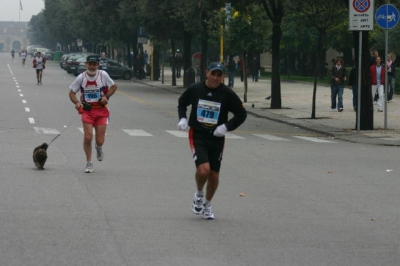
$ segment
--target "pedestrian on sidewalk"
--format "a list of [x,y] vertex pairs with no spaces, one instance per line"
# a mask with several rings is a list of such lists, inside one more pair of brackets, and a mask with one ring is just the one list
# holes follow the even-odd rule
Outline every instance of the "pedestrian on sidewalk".
[[177,49],[175,56],[175,64],[176,74],[176,78],[180,78],[181,76],[182,57],[182,56],[179,49]]
[[243,60],[242,56],[239,56],[239,58],[237,62],[238,70],[240,73],[240,77],[242,83],[244,79],[243,68],[244,70]]
[[234,59],[233,55],[230,55],[227,67],[228,71],[228,87],[233,88],[234,86],[234,79],[236,68],[236,63]]
[[256,56],[255,55],[250,63],[250,69],[252,77],[253,82],[258,82],[258,78],[260,69],[260,63]]
[[353,107],[354,111],[357,111],[358,95],[358,72],[356,66],[354,65],[350,72],[349,79],[349,87],[352,91],[353,95]]
[[[341,58],[337,58],[335,62],[335,66],[332,67],[330,75],[331,85],[331,109],[334,110],[337,108],[338,112],[342,112],[343,110],[343,97],[344,83],[347,79],[346,69],[344,68],[343,61]],[[336,103],[336,99],[337,97],[337,101]]]
[[[91,55],[86,58],[86,71],[80,74],[70,86],[69,98],[75,105],[75,109],[82,115],[81,119],[83,124],[84,136],[83,147],[86,157],[86,168],[85,173],[93,173],[93,164],[91,160],[92,150],[93,128],[95,129],[95,146],[97,153],[97,160],[102,161],[104,157],[102,146],[105,140],[106,127],[109,122],[109,111],[107,106],[110,97],[113,95],[117,88],[117,86],[109,76],[107,72],[99,69],[99,57]],[[76,95],[78,91],[81,93],[79,101]]]
[[[371,66],[375,65],[376,59],[379,55],[379,51],[377,50],[372,50],[372,56],[370,58],[370,66]],[[379,97],[378,91],[374,91],[376,92],[373,92],[374,98],[374,103],[376,103]]]
[[[225,77],[225,69],[223,65],[217,62],[211,63],[206,71],[206,80],[201,82],[190,85],[179,98],[178,105],[179,122],[177,126],[179,130],[186,131],[188,124],[190,125],[189,136],[189,141],[196,167],[195,179],[197,187],[197,191],[194,195],[192,206],[192,212],[198,215],[202,215],[203,219],[212,220],[214,216],[211,206],[211,201],[218,187],[219,181],[219,175],[225,140],[225,132],[234,130],[238,127],[245,121],[247,114],[240,99],[233,90],[222,83]],[[186,113],[188,105],[192,105],[188,123]],[[234,115],[228,121],[228,114],[230,112]],[[206,194],[204,195],[203,189],[206,185]]]
[[108,59],[105,52],[103,52],[102,51],[101,56],[99,59],[99,65],[101,70],[107,71],[108,65],[109,67]]
[[375,57],[375,65],[374,65],[370,67],[371,79],[372,94],[374,95],[375,92],[378,91],[378,97],[377,101],[378,107],[378,112],[383,112],[383,103],[384,99],[383,93],[385,81],[385,66],[382,65],[381,62],[382,61],[380,56]]
[[393,60],[393,54],[389,53],[387,57],[387,65],[386,63],[387,68],[388,80],[387,85],[388,83],[387,92],[387,101],[390,102],[392,101],[393,95],[395,88],[395,83],[396,71],[395,64]]

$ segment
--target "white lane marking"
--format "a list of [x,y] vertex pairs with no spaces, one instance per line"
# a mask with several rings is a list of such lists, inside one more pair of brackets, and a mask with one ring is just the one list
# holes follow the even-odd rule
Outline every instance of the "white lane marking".
[[21,92],[21,89],[16,90],[19,92]]
[[32,124],[35,124],[35,122],[34,118],[29,118],[29,122]]
[[30,109],[27,107],[25,107],[25,111],[28,112],[30,112]]
[[51,134],[59,134],[59,133],[56,129],[48,128],[38,127],[34,127],[34,129],[36,133]]
[[22,103],[27,103],[27,101],[26,100],[22,100]]
[[293,137],[297,138],[313,142],[324,143],[335,143],[337,142],[325,140],[311,137],[301,136],[295,136]]
[[133,129],[122,129],[122,131],[123,131],[130,135],[131,136],[153,136],[152,134],[148,133],[143,130]]
[[184,131],[176,131],[166,130],[166,132],[173,135],[177,137],[184,138],[188,138],[188,132]]
[[[166,132],[180,138],[187,138],[188,136],[188,132],[184,131],[167,130],[166,131]],[[243,139],[245,138],[229,133],[227,133],[225,137],[227,139],[236,139],[238,140]]]
[[291,141],[288,139],[283,138],[268,134],[252,134],[252,135],[263,138],[268,140],[277,141]]
[[225,138],[228,139],[235,139],[239,140],[244,139],[243,137],[236,135],[235,135],[231,133],[226,133]]
[[25,96],[23,94],[19,94],[20,98],[21,97]]

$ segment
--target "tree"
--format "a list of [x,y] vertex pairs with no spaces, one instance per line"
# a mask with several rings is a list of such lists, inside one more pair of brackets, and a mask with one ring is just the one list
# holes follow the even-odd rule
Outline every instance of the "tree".
[[337,19],[339,17],[345,13],[345,6],[333,1],[319,0],[304,0],[300,2],[296,1],[292,2],[289,9],[291,11],[296,12],[293,18],[304,27],[314,28],[318,32],[317,37],[317,48],[315,52],[315,57],[310,59],[315,62],[313,70],[314,78],[314,85],[312,101],[312,109],[311,118],[315,119],[316,100],[317,84],[318,71],[320,70],[321,58],[321,53],[327,50],[322,48],[326,46],[326,35],[328,30],[338,24]]
[[[248,55],[250,54],[258,56],[260,52],[267,49],[269,42],[267,38],[269,33],[270,25],[263,9],[259,4],[251,4],[244,6],[238,5],[234,7],[232,17],[227,24],[227,28],[225,32],[225,41],[226,47],[230,54],[240,54],[245,61],[243,65],[246,65]],[[244,102],[247,102],[247,89],[246,67],[243,67],[244,81]]]
[[65,22],[69,19],[68,8],[68,3],[64,1],[60,0],[45,0],[45,7],[46,7],[43,11],[44,18],[46,22],[48,28],[48,32],[54,41],[51,47],[55,46],[56,42],[60,43],[62,47],[66,47],[70,42],[72,38],[70,24]]
[[270,109],[281,109],[281,92],[280,73],[279,69],[280,55],[280,44],[282,33],[281,29],[281,25],[284,14],[284,0],[260,0],[266,12],[268,17],[272,23],[272,43],[271,47],[272,53],[272,67],[271,90],[271,102]]

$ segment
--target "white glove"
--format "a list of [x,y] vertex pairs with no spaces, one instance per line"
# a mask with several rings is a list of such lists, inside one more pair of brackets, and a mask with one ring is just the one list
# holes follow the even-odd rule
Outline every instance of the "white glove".
[[223,125],[218,126],[214,131],[213,135],[217,137],[224,137],[227,131],[227,126],[226,128],[225,124],[221,124]]
[[187,130],[188,124],[187,119],[185,118],[181,118],[177,126],[178,130],[185,131]]

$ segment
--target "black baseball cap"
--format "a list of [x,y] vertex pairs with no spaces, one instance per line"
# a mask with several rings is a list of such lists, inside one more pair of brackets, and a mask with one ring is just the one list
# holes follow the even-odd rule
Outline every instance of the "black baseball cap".
[[87,55],[86,62],[99,62],[99,57],[95,55],[89,55],[88,57]]
[[208,66],[208,70],[212,72],[213,71],[218,70],[222,72],[223,73],[225,73],[225,68],[223,64],[217,62],[213,62]]

